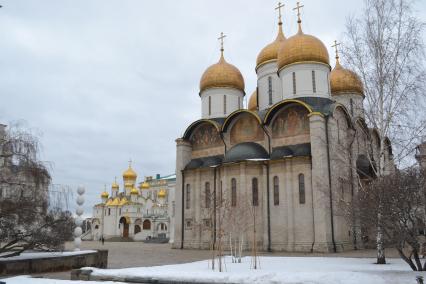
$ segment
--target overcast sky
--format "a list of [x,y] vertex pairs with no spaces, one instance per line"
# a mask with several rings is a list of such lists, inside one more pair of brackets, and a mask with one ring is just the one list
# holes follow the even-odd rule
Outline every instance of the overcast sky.
[[[85,185],[87,190],[85,213],[90,215],[92,206],[97,202],[105,184],[110,185],[116,175],[121,180],[121,174],[127,167],[129,158],[134,161],[133,166],[140,178],[158,173],[163,175],[175,173],[175,141],[190,123],[200,117],[200,100],[198,94],[199,79],[206,68],[217,61],[219,56],[219,45],[217,38],[222,30],[227,36],[225,42],[225,58],[240,69],[246,82],[246,94],[251,94],[256,84],[255,64],[257,55],[261,49],[275,38],[277,30],[277,14],[274,8],[278,2],[274,0],[239,1],[221,0],[208,1],[192,0],[167,1],[116,0],[0,0],[3,7],[0,11],[0,122],[5,124],[24,119],[30,128],[37,129],[42,135],[42,159],[52,163],[53,183],[74,186]],[[302,15],[304,32],[317,36],[328,46],[344,32],[345,17],[361,11],[363,2],[359,0],[346,1],[332,0],[305,0]],[[285,1],[284,16],[284,30],[286,37],[296,33],[296,14],[292,9],[297,1]],[[419,1],[416,8],[421,19],[426,20],[426,1]]]

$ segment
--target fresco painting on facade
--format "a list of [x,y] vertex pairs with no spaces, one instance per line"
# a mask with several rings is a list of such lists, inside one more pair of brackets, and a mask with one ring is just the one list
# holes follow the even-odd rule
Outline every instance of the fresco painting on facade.
[[258,122],[254,116],[250,114],[245,113],[240,115],[240,117],[235,123],[231,129],[231,135],[230,133],[231,141],[231,145],[237,144],[242,142],[263,140],[264,136],[263,132]]
[[201,124],[193,134],[190,140],[191,140],[192,144],[193,144],[194,150],[199,150],[207,148],[215,147],[216,146],[220,146],[222,142],[221,142],[219,134],[215,127],[214,127],[210,124]]
[[305,134],[309,134],[309,125],[308,112],[304,107],[300,106],[294,106],[291,108],[287,108],[283,110],[277,115],[272,124],[272,134],[274,138],[289,137]]
[[[220,48],[220,62],[207,68],[200,81],[201,119],[193,123],[187,128],[183,137],[176,140],[176,204],[174,246],[180,248],[209,248],[211,244],[209,235],[198,233],[199,228],[193,224],[203,224],[203,217],[206,213],[202,195],[206,184],[212,185],[212,204],[216,204],[216,198],[232,199],[230,204],[240,211],[249,199],[256,218],[247,213],[241,223],[249,224],[240,230],[248,234],[249,227],[256,227],[256,245],[264,250],[311,251],[339,251],[363,247],[359,228],[352,234],[353,225],[337,214],[334,197],[346,193],[345,200],[349,200],[359,186],[357,175],[361,165],[365,171],[372,167],[369,161],[359,162],[360,156],[373,156],[379,143],[374,143],[364,121],[362,84],[352,72],[342,73],[340,63],[332,70],[327,49],[322,40],[303,32],[300,11],[298,11],[298,33],[286,39],[283,34],[281,18],[278,24],[278,35],[273,43],[266,46],[260,53],[256,61],[257,87],[250,100],[249,110],[245,110],[241,104],[222,103],[225,96],[230,101],[245,96],[244,79],[238,69],[224,60],[224,47]],[[223,147],[216,147],[214,151],[200,151],[199,141],[203,141],[203,150],[221,144],[203,137],[204,133],[193,126],[214,129],[216,124],[222,130],[214,135],[222,140]],[[393,167],[391,149],[389,145],[389,152],[385,158],[390,171]],[[250,235],[246,235],[244,247],[250,246]],[[221,224],[222,230],[229,231],[226,224]],[[348,141],[350,137],[354,137],[353,142]]]

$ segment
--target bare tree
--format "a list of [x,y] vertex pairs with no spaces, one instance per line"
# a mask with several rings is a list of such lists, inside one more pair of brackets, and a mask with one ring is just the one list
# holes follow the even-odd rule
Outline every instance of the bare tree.
[[[379,158],[375,163],[376,176],[380,178],[385,175],[387,166],[385,160],[388,138],[392,141],[394,160],[398,163],[404,163],[406,157],[413,152],[419,137],[423,135],[426,126],[423,108],[426,77],[424,66],[424,45],[422,41],[422,33],[424,29],[424,23],[418,20],[413,13],[413,0],[365,0],[365,9],[360,17],[351,17],[347,21],[343,53],[347,65],[361,76],[364,86],[366,119],[369,126],[377,130],[379,137]],[[383,206],[381,201],[378,205],[377,240],[377,263],[386,263],[383,242],[383,231],[381,227],[381,218]]]
[[[396,248],[401,258],[415,271],[422,271],[426,270],[426,261],[422,264],[420,258],[420,249],[422,244],[419,236],[422,231],[424,234],[425,224],[425,171],[415,167],[393,173],[384,177],[379,177],[366,185],[360,188],[357,196],[352,202],[356,205],[349,207],[348,214],[353,214],[352,210],[356,210],[356,214],[359,218],[360,222],[363,227],[377,230],[377,223],[381,221],[381,226],[387,246]],[[379,209],[381,214],[379,219]]]
[[8,257],[17,255],[28,249],[45,250],[60,249],[65,241],[70,239],[72,235],[73,221],[71,213],[60,208],[57,204],[49,203],[49,188],[51,177],[48,168],[38,159],[39,149],[39,143],[37,137],[30,131],[19,125],[14,125],[7,131],[3,124],[0,130],[0,257]]

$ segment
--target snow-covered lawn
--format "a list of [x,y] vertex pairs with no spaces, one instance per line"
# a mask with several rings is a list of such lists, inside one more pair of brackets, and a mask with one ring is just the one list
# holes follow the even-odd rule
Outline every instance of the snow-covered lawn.
[[[420,275],[426,278],[426,272],[413,272],[401,259],[388,259],[389,264],[383,265],[374,264],[375,259],[369,258],[309,257],[260,257],[260,269],[256,270],[250,269],[250,257],[243,258],[243,263],[237,264],[232,264],[229,257],[226,257],[226,272],[211,271],[208,266],[208,261],[204,261],[175,265],[118,269],[108,269],[86,268],[94,271],[92,275],[108,280],[122,281],[126,278],[147,278],[163,280],[172,280],[194,282],[237,283],[263,283],[338,284],[386,284],[400,283],[405,284],[416,284],[416,276]],[[27,276],[18,276],[1,280],[9,284],[25,283],[32,284],[71,284],[106,283],[102,282],[70,281],[45,279],[25,278]]]
[[111,276],[118,281],[130,277],[143,277],[167,280],[195,281],[222,283],[286,283],[335,284],[339,283],[352,284],[384,284],[401,283],[405,284],[416,283],[416,275],[426,276],[426,272],[414,272],[410,270],[409,266],[399,259],[388,259],[389,264],[379,265],[374,264],[375,259],[369,258],[348,258],[326,257],[260,257],[260,264],[261,268],[257,270],[250,269],[251,257],[245,257],[242,263],[232,264],[228,256],[226,262],[226,272],[211,271],[208,267],[208,261],[200,261],[186,264],[120,269],[99,269],[93,268],[93,275],[100,276]]
[[17,256],[6,258],[1,258],[0,256],[0,261],[10,261],[14,260],[33,259],[46,258],[67,256],[78,255],[97,252],[94,250],[86,250],[82,251],[78,251],[50,252],[33,252],[23,253]]

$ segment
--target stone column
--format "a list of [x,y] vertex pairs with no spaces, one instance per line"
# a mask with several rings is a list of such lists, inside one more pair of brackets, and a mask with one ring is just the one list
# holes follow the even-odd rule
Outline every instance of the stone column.
[[311,145],[312,165],[313,209],[315,217],[315,223],[314,227],[315,233],[315,238],[314,251],[318,251],[329,252],[333,251],[332,236],[331,214],[330,207],[330,200],[329,191],[330,193],[329,181],[327,149],[327,141],[325,123],[325,117],[320,113],[311,113],[309,117],[310,123],[310,135]]
[[180,248],[181,246],[183,228],[182,227],[182,189],[183,185],[182,172],[191,159],[192,146],[189,142],[180,138],[176,140],[176,176],[175,199],[175,216],[174,220],[175,222],[174,230],[175,228],[174,237],[174,241],[173,248]]

